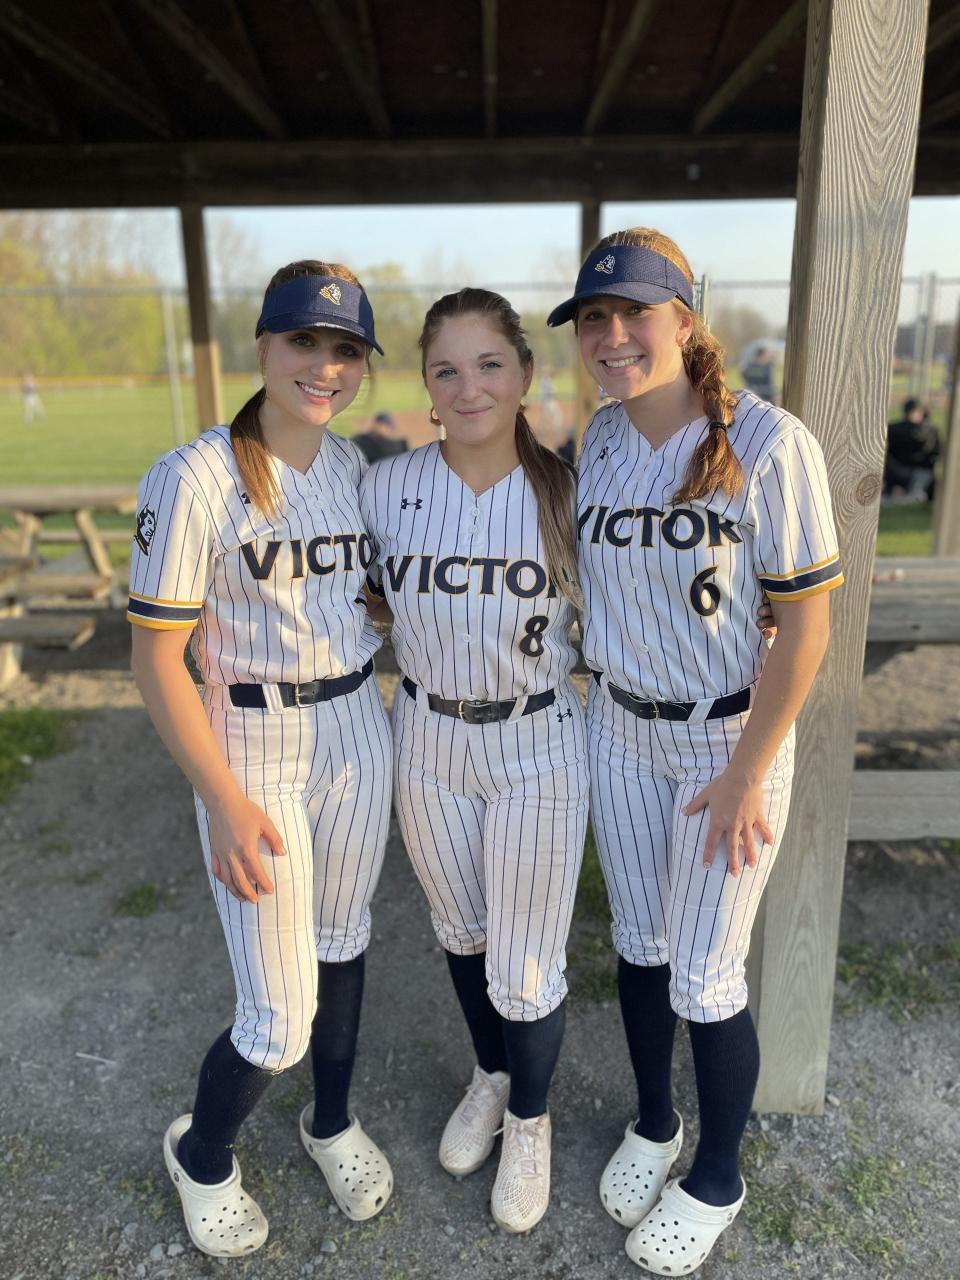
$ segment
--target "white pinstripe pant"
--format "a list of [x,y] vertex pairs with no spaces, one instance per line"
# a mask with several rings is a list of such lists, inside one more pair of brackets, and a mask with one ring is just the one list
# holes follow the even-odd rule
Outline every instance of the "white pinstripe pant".
[[[213,733],[244,793],[267,813],[282,835],[288,855],[273,859],[264,841],[260,846],[276,890],[254,904],[235,900],[220,882],[210,877],[234,972],[237,1000],[232,1042],[244,1059],[276,1073],[294,1064],[307,1051],[317,996],[317,962],[348,962],[366,949],[370,933],[370,901],[381,870],[389,818],[390,727],[373,675],[358,690],[325,703],[275,712],[231,707],[222,687],[207,687],[204,698]],[[209,875],[210,857],[207,813],[201,800],[195,795],[201,841]]]
[[788,813],[792,778],[794,733],[791,729],[763,783],[766,817],[776,837],[774,846],[763,844],[756,869],[744,868],[738,878],[727,873],[726,844],[721,842],[710,870],[703,867],[702,853],[709,823],[709,809],[686,818],[680,810],[727,765],[750,712],[697,724],[643,719],[612,701],[605,680],[601,687],[591,680],[587,716],[591,785],[591,817],[613,917],[612,938],[616,951],[633,965],[671,966],[671,1005],[683,1019],[705,1023],[729,1019],[746,1006],[745,963],[753,924],[765,884],[778,850]]
[[476,726],[420,707],[400,684],[393,716],[395,747],[395,808],[412,865],[430,904],[433,927],[443,948],[458,955],[485,952],[489,999],[503,1018],[516,1021],[538,1021],[559,1006],[566,994],[565,949],[584,843],[588,793],[583,712],[577,694],[568,683],[559,687],[554,705],[510,721]]

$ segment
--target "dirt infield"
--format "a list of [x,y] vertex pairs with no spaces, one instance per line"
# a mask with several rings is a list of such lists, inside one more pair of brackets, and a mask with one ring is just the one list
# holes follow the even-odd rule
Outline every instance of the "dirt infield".
[[[7,1280],[185,1280],[229,1274],[247,1280],[297,1280],[301,1277],[455,1280],[475,1272],[495,1280],[604,1280],[640,1274],[623,1255],[623,1233],[598,1204],[597,1179],[632,1110],[629,1066],[610,985],[609,950],[592,889],[584,888],[572,941],[568,1032],[551,1101],[555,1132],[553,1198],[548,1216],[529,1237],[509,1238],[492,1225],[487,1205],[495,1164],[458,1183],[441,1172],[434,1153],[443,1122],[471,1073],[471,1055],[418,887],[394,830],[376,904],[354,1105],[394,1163],[397,1192],[383,1216],[365,1225],[343,1219],[297,1140],[297,1111],[310,1094],[306,1063],[274,1082],[245,1131],[240,1152],[246,1180],[271,1218],[271,1239],[253,1258],[224,1265],[193,1252],[159,1155],[168,1120],[189,1107],[200,1055],[230,1017],[234,993],[200,862],[188,789],[153,734],[128,672],[126,627],[119,615],[104,617],[93,642],[74,655],[33,656],[0,707],[47,707],[80,713],[69,752],[30,767],[31,778],[6,801],[0,819],[5,871],[1,909],[5,959],[0,1070],[0,1274]],[[957,1278],[960,1137],[960,850],[930,841],[913,846],[851,845],[848,860],[826,1115],[752,1119],[746,1145],[747,1205],[700,1275],[706,1280],[917,1275],[932,1280]],[[960,768],[960,727],[955,696],[958,649],[902,652],[865,681],[858,753],[863,766]],[[691,1136],[681,1169],[695,1141],[695,1102],[686,1037],[679,1037],[676,1094]],[[388,699],[397,679],[388,670],[379,677]]]

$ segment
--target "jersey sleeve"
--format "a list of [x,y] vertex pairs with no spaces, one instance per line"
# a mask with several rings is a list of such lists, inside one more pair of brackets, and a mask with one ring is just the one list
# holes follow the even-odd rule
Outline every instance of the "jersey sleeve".
[[819,443],[805,428],[799,428],[779,438],[761,460],[752,479],[751,500],[757,533],[754,546],[755,568],[762,589],[771,601],[799,600],[843,585],[843,576],[824,459]]
[[382,567],[380,563],[380,540],[377,528],[375,494],[377,470],[368,463],[364,466],[358,492],[360,509],[364,525],[371,542],[372,558],[367,568],[365,587],[373,594],[383,598],[385,594],[382,584]]
[[130,592],[127,615],[129,621],[136,625],[160,630],[193,628],[199,618],[212,576],[215,539],[207,510],[188,483],[162,460],[150,470],[140,487],[130,569]]

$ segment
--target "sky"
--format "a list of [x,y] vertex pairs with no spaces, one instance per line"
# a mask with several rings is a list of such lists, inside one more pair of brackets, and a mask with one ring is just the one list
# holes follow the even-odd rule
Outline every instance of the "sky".
[[[514,287],[535,281],[572,281],[579,260],[579,206],[572,204],[301,208],[233,208],[222,212],[248,236],[268,270],[298,257],[328,256],[345,261],[362,276],[364,267],[391,261],[403,265],[408,279],[422,284],[467,282]],[[686,253],[697,277],[706,272],[714,284],[735,281],[789,281],[795,202],[791,200],[715,201],[634,204],[613,203],[602,206],[601,234],[629,225],[651,225],[671,235]],[[945,319],[955,314],[960,285],[960,197],[922,197],[911,201],[902,274],[911,277],[936,273],[959,284],[939,290],[938,312]],[[770,291],[764,298],[774,311],[785,310],[786,289]],[[207,212],[209,234],[214,236],[220,210]],[[916,287],[903,303],[913,309]]]

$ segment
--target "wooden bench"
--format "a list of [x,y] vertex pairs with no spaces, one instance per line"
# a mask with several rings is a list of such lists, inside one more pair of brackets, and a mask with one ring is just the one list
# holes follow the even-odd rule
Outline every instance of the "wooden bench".
[[17,596],[27,602],[42,598],[62,598],[71,599],[84,598],[94,600],[104,599],[111,594],[113,579],[97,573],[69,572],[56,572],[53,568],[25,574],[17,582]]
[[0,618],[0,644],[35,645],[42,647],[61,647],[74,651],[91,638],[95,630],[96,620],[94,616],[75,614],[46,614],[40,613],[25,616]]
[[849,840],[904,840],[928,837],[960,838],[960,771],[925,771],[857,770],[854,773],[847,835]]

